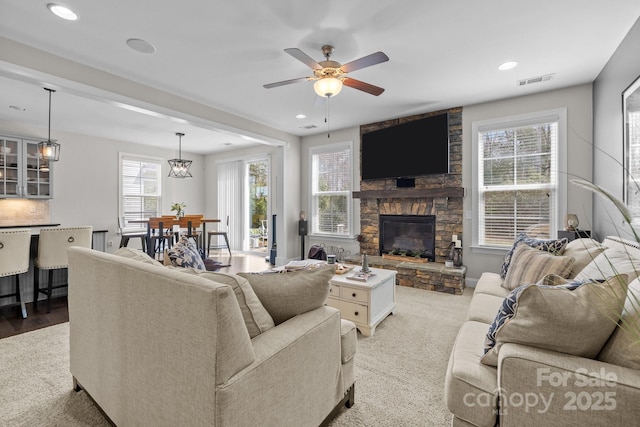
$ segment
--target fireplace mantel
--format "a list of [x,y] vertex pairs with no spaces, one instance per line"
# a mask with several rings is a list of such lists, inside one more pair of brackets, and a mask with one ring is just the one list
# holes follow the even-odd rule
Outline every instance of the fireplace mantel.
[[450,197],[464,197],[464,187],[441,187],[443,188],[423,189],[418,189],[414,188],[406,189],[377,190],[355,191],[352,194],[353,198],[366,199],[374,198],[378,199],[393,198],[397,199],[408,198]]

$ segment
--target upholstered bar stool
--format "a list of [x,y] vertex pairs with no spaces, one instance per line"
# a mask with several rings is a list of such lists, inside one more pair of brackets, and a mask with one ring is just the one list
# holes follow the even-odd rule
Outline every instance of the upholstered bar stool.
[[[82,226],[78,227],[53,228],[45,228],[40,230],[38,246],[38,254],[34,264],[35,268],[34,275],[34,296],[33,307],[36,311],[39,294],[45,294],[47,297],[47,314],[51,309],[51,301],[53,290],[60,288],[67,287],[68,283],[53,285],[53,274],[54,270],[68,269],[67,247],[76,246],[91,248],[92,242],[93,226]],[[48,277],[46,287],[40,289],[40,270],[48,270]]]
[[146,252],[146,245],[147,231],[143,229],[132,231],[125,231],[126,225],[126,221],[123,217],[118,217],[118,226],[119,234],[121,235],[120,248],[128,246],[128,243],[131,238],[139,238],[141,241],[141,247],[143,252]]
[[27,272],[29,268],[31,233],[31,229],[21,229],[19,230],[8,230],[0,231],[0,277],[6,277],[13,276],[15,281],[15,292],[0,295],[0,299],[10,298],[15,297],[15,302],[3,306],[20,306],[22,317],[26,319],[27,313],[20,283],[20,275]]

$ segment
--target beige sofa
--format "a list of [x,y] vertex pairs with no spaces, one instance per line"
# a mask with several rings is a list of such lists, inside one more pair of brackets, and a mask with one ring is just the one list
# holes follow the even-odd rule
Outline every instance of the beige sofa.
[[[520,427],[533,426],[608,426],[637,425],[640,414],[640,334],[636,334],[635,342],[610,319],[589,322],[609,309],[592,310],[591,301],[585,306],[577,292],[545,288],[522,291],[515,307],[505,299],[511,291],[502,287],[506,280],[496,273],[484,273],[477,283],[465,322],[460,329],[451,354],[445,382],[445,401],[452,415],[452,426]],[[607,283],[619,286],[623,293],[616,296],[628,309],[624,311],[619,303],[612,304],[627,321],[639,324],[637,297],[640,286],[635,266],[640,266],[640,251],[636,243],[611,236],[600,244],[590,239],[579,239],[568,244],[561,256],[572,258],[570,272],[566,275],[570,280],[601,279],[617,273],[626,275],[622,285],[611,278]],[[489,329],[499,310],[504,310],[509,306],[515,314],[496,334],[496,345],[485,355]],[[555,298],[558,294],[569,298],[560,305]],[[590,288],[602,291],[603,284],[592,284]],[[533,312],[531,301],[542,298]],[[556,275],[547,283],[555,286]],[[613,332],[606,330],[612,324]]]
[[[69,281],[70,367],[76,391],[85,390],[111,421],[117,426],[318,426],[343,404],[350,407],[353,402],[356,331],[352,322],[341,321],[339,310],[319,304],[308,312],[302,305],[285,307],[275,322],[241,276],[203,272],[163,266],[140,252],[136,257],[133,251],[113,254],[75,247],[69,249]],[[318,296],[326,290],[316,289]],[[289,285],[287,292],[296,291]]]

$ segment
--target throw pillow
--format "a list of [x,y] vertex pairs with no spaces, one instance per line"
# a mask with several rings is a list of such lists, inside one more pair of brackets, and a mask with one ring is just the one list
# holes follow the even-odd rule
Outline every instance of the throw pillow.
[[207,270],[195,244],[185,236],[182,236],[180,240],[171,248],[167,252],[169,258],[174,266],[179,267],[190,267],[202,270]]
[[564,285],[548,286],[537,284],[526,285],[515,289],[506,297],[487,333],[484,351],[481,362],[486,365],[497,366],[499,350],[504,343],[516,343],[573,355],[590,358],[597,356],[616,326],[615,319],[619,318],[622,308],[618,305],[611,302],[625,297],[628,279],[624,276],[615,276],[604,282],[585,282],[575,281]]
[[231,286],[238,302],[248,331],[251,338],[256,336],[275,326],[274,321],[258,298],[247,280],[235,274],[217,273],[199,270],[191,268],[180,268],[179,270],[189,274],[193,274],[206,279]]
[[557,255],[562,255],[565,247],[568,243],[568,238],[554,239],[543,239],[533,238],[524,233],[520,233],[516,238],[512,247],[505,256],[500,272],[500,276],[504,279],[506,277],[511,261],[514,252],[517,247],[522,244],[547,252]]
[[271,315],[276,325],[281,323],[295,316],[323,306],[329,293],[331,279],[335,273],[335,265],[322,265],[314,269],[293,271],[278,273],[237,273],[242,277],[246,278],[264,306]]
[[162,263],[149,256],[148,254],[142,251],[135,249],[126,247],[122,247],[114,251],[114,255],[120,256],[132,259],[153,265],[162,266]]
[[519,245],[514,252],[511,263],[511,266],[508,270],[507,274],[502,286],[507,289],[512,290],[522,285],[535,283],[544,277],[549,274],[554,274],[565,278],[569,276],[574,261],[572,257],[558,256],[524,245]]
[[598,357],[598,360],[608,363],[638,370],[640,367],[640,279],[636,278],[629,285],[628,293],[624,305],[620,322],[607,342]]
[[587,280],[591,279],[600,280],[605,279],[611,276],[621,274],[626,274],[630,282],[640,275],[640,260],[633,258],[630,254],[623,250],[614,248],[607,248],[581,270],[576,276],[576,280]]
[[587,265],[606,249],[606,247],[594,239],[586,238],[580,238],[572,241],[567,244],[562,255],[573,257],[575,261],[572,267],[571,273],[569,277],[574,277]]

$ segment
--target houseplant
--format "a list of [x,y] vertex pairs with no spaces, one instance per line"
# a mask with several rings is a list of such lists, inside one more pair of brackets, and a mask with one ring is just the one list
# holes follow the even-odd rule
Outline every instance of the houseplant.
[[176,211],[176,219],[180,219],[179,218],[184,216],[184,209],[187,205],[182,202],[178,203],[173,203],[171,206],[171,210],[172,212]]

